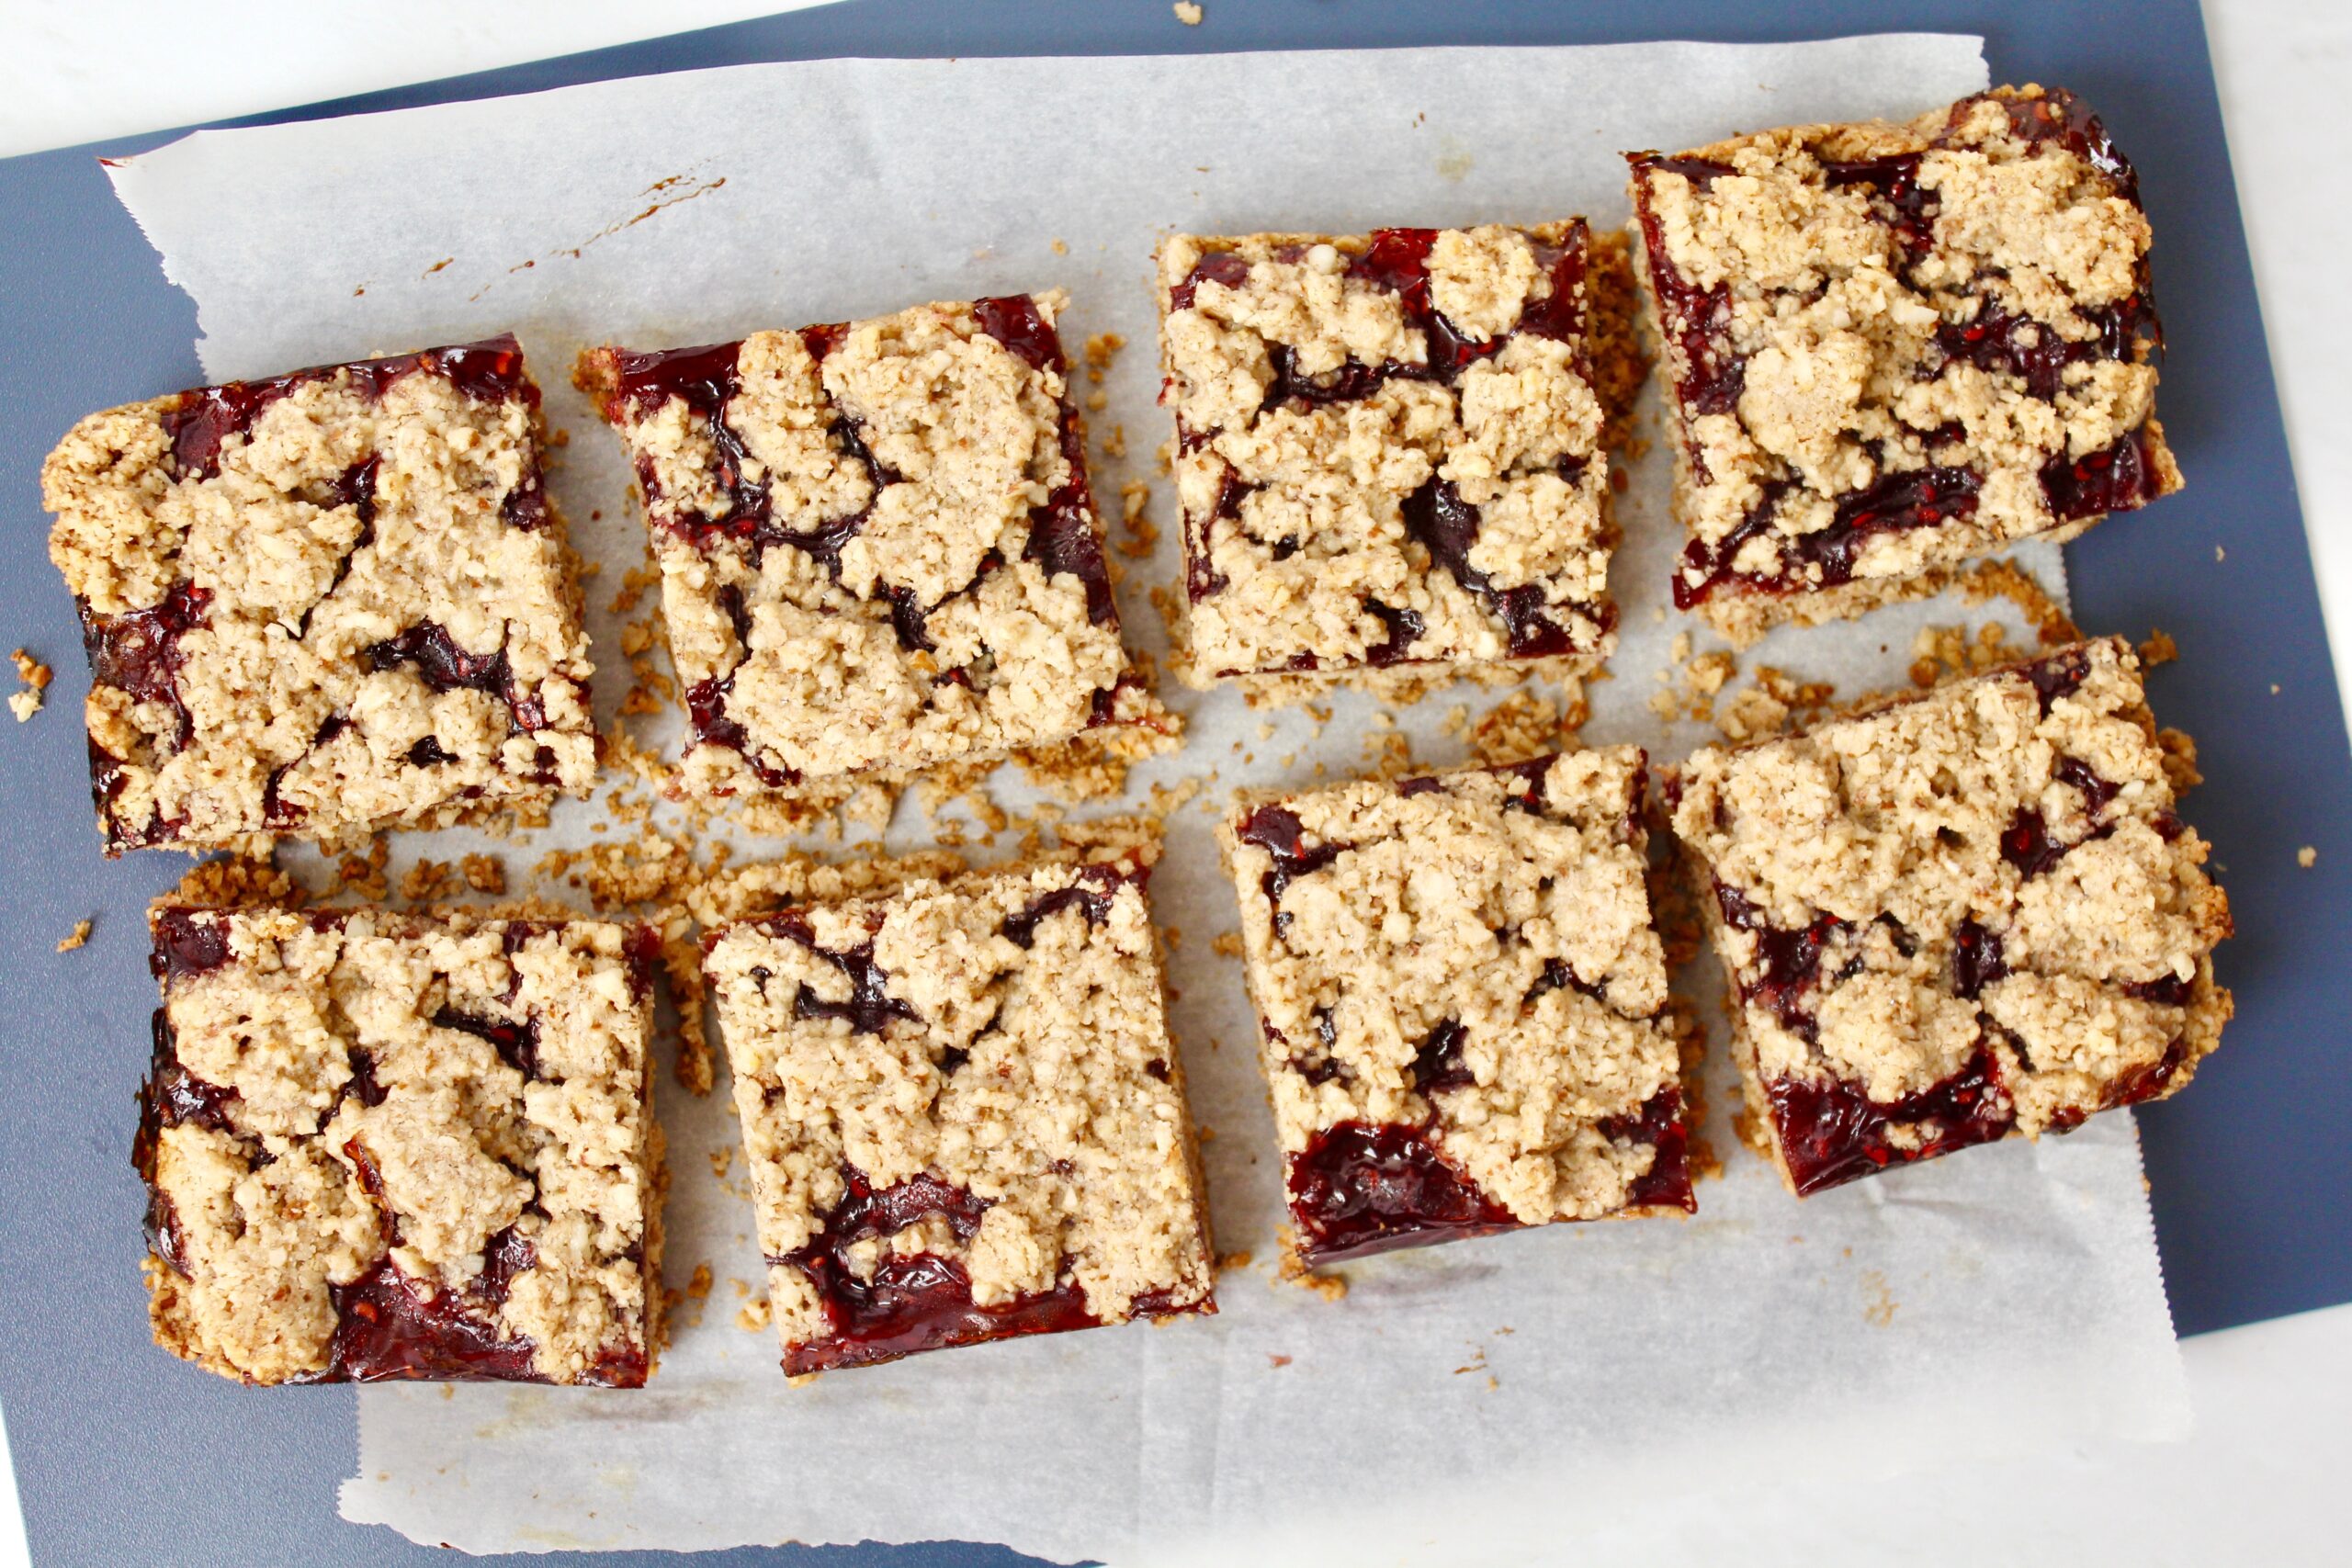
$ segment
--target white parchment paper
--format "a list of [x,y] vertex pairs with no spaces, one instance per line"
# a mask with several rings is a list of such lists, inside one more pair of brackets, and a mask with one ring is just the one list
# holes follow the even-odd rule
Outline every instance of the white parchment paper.
[[[1709,1133],[1729,1165],[1692,1221],[1555,1227],[1361,1263],[1338,1303],[1270,1280],[1280,1194],[1238,967],[1210,950],[1235,918],[1200,808],[1176,811],[1153,900],[1171,941],[1176,1029],[1203,1123],[1219,1247],[1259,1259],[1222,1279],[1220,1317],[980,1347],[785,1386],[772,1337],[734,1322],[762,1277],[740,1168],[712,1163],[737,1140],[726,1098],[662,1097],[673,1171],[667,1272],[676,1285],[707,1262],[716,1288],[678,1314],[676,1340],[644,1392],[407,1386],[360,1393],[360,1472],[344,1490],[345,1517],[474,1551],[985,1538],[1051,1557],[1119,1562],[1519,1561],[1570,1541],[1645,1556],[1739,1535],[1723,1523],[1743,1491],[1850,1487],[1890,1471],[2039,1452],[2095,1437],[2175,1438],[2188,1417],[2130,1119],[2103,1116],[2072,1138],[1978,1150],[1797,1204],[1718,1122]],[[1149,251],[1161,233],[1625,217],[1620,149],[1686,146],[1760,124],[1920,111],[1985,84],[1977,39],[1912,34],[1773,47],[1690,45],[978,62],[840,62],[733,68],[283,128],[202,133],[113,169],[117,188],[199,309],[206,369],[220,378],[516,329],[571,441],[552,479],[583,554],[605,563],[590,621],[607,670],[618,671],[609,592],[643,547],[618,452],[566,381],[571,356],[594,341],[651,348],[1057,284],[1074,298],[1064,335],[1125,334],[1094,430],[1124,425],[1132,455],[1100,466],[1098,494],[1157,475]],[[1646,705],[1683,619],[1663,612],[1673,528],[1662,444],[1634,467],[1613,578],[1625,631],[1585,735],[1678,757],[1712,732],[1657,721]],[[1137,770],[1129,793],[1197,777],[1211,806],[1230,789],[1362,770],[1374,710],[1344,695],[1328,720],[1170,690],[1192,724],[1188,748]],[[1940,602],[1769,640],[1753,658],[1855,694],[1901,682],[1918,626],[2015,616]],[[1132,641],[1165,646],[1145,590],[1178,581],[1172,492],[1157,482],[1160,547],[1121,589]],[[1495,700],[1469,687],[1397,716],[1425,761],[1459,760],[1445,712]],[[568,806],[544,840],[586,842],[599,808]],[[477,846],[453,834],[405,837],[401,858]],[[2055,549],[2020,556],[2047,584],[2064,586]],[[887,843],[921,844],[925,822],[903,808]],[[626,678],[605,678],[598,696],[608,722]]]

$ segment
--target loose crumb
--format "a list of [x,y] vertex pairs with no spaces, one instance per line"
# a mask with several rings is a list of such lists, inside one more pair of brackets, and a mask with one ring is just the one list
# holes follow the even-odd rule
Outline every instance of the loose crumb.
[[2218,545],[2215,547],[2214,558],[2217,563],[2225,561],[2225,552],[2223,547]]
[[1193,0],[1175,0],[1172,12],[1184,26],[1193,27],[1201,25],[1204,14],[1202,6]]
[[685,1288],[685,1294],[690,1300],[703,1300],[709,1295],[713,1286],[713,1271],[707,1262],[696,1265]]
[[2046,647],[2081,640],[2084,634],[2056,600],[2030,574],[2007,560],[1983,562],[1962,573],[1958,583],[1967,603],[1973,605],[2000,597],[2014,604],[2035,628],[2041,644]]
[[1237,931],[1218,933],[1211,942],[1212,952],[1221,957],[1238,960],[1244,955],[1244,948],[1240,935]]
[[2318,855],[2315,847],[2306,845],[2299,849],[2296,856],[2299,866],[2305,869],[2311,869],[2315,863]]
[[762,1296],[751,1300],[738,1313],[735,1320],[737,1327],[751,1332],[765,1332],[772,1326],[768,1298]]
[[23,682],[23,688],[9,697],[9,707],[18,722],[26,722],[42,708],[46,690],[54,676],[50,667],[30,656],[24,648],[17,648],[12,655],[19,680]]
[[1215,1261],[1216,1270],[1220,1273],[1248,1268],[1254,1258],[1250,1251],[1245,1249],[1218,1255]]
[[1310,1291],[1329,1302],[1337,1302],[1346,1295],[1348,1289],[1347,1280],[1342,1275],[1315,1272],[1297,1258],[1294,1244],[1285,1229],[1285,1238],[1280,1265],[1275,1277],[1278,1282],[1294,1285]]
[[77,950],[85,944],[93,931],[93,921],[89,919],[83,919],[76,923],[70,934],[57,942],[55,951],[60,953]]
[[449,864],[423,858],[413,864],[401,877],[399,887],[401,897],[411,903],[426,903],[437,901],[448,894],[454,871]]
[[2152,630],[2149,637],[2138,645],[2137,651],[2143,668],[2150,669],[2173,661],[2178,658],[2178,649],[2175,638],[2159,628]]
[[1050,251],[1057,255],[1066,255],[1068,252],[1068,244],[1063,239],[1057,237],[1050,242]]
[[507,886],[504,865],[496,856],[486,854],[466,854],[459,862],[460,872],[467,886],[474,891],[495,896],[505,893]]
[[1269,1353],[1269,1359],[1270,1366],[1274,1369],[1279,1369],[1292,1364],[1294,1358],[1287,1354]]
[[1472,753],[1483,766],[1499,766],[1576,746],[1577,732],[1589,716],[1589,707],[1580,687],[1572,682],[1560,702],[1525,691],[1510,693],[1480,717],[1467,724],[1464,737]]

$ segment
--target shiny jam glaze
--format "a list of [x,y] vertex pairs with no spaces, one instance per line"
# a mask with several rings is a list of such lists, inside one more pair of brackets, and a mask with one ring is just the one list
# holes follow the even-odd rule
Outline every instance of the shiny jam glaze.
[[1325,1264],[1403,1247],[1520,1229],[1522,1223],[1490,1199],[1441,1153],[1428,1127],[1346,1122],[1315,1134],[1305,1151],[1290,1156],[1287,1166],[1288,1199],[1301,1259],[1310,1264]]
[[[1871,1101],[1855,1083],[1831,1076],[1817,1080],[1782,1077],[1765,1085],[1781,1156],[1798,1195],[1809,1195],[1899,1164],[1910,1163],[2005,1136],[2015,1122],[2014,1107],[2001,1083],[1997,1059],[1982,1046],[1958,1072],[1924,1090],[1887,1104]],[[1913,1146],[1897,1145],[1890,1133],[1897,1122],[1915,1128],[1918,1135]]]

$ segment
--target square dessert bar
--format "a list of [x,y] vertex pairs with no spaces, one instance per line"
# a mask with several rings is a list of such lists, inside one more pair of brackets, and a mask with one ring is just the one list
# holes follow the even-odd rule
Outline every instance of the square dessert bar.
[[1669,1017],[1664,956],[1648,902],[1644,752],[1621,747],[1395,782],[1365,781],[1244,805],[1219,830],[1239,897],[1248,985],[1261,1017],[1261,1053],[1283,1159],[1295,1254],[1310,1264],[1552,1222],[1693,1210],[1680,1076],[1681,1028]]
[[473,913],[161,908],[150,918],[164,1004],[154,1016],[154,1063],[142,1092],[134,1164],[151,1190],[147,1279],[156,1342],[211,1371],[256,1384],[407,1379],[518,1381],[635,1387],[649,1375],[658,1306],[657,1149],[648,1071],[654,934],[636,924],[497,919]]
[[2154,412],[2161,332],[2149,286],[2150,230],[2132,168],[2090,112],[2068,93],[2000,88],[1908,122],[1797,127],[1747,135],[1677,155],[1630,154],[1640,268],[1666,356],[1678,462],[1676,511],[1691,536],[1672,585],[1676,602],[1744,644],[1782,620],[1812,624],[1938,590],[1957,564],[2029,536],[2070,537],[2111,512],[2136,508],[2182,485]]
[[1735,996],[1735,1043],[1751,1118],[1793,1192],[1805,1195],[1887,1168],[2010,1135],[2068,1131],[2095,1111],[2175,1093],[2217,1043],[2232,1001],[2214,982],[2210,953],[2231,931],[2227,900],[2200,870],[2208,846],[2177,818],[2133,653],[2120,639],[2100,639],[1744,750],[1703,749],[1665,781],[1675,828],[1701,879],[1702,907]]
[[913,1352],[1216,1308],[1204,1193],[1181,1066],[1168,1035],[1141,851],[1088,863],[1049,863],[943,882],[915,875],[895,890],[720,926],[706,942],[706,965],[732,1068],[785,1370],[794,1375],[888,1361]]
[[621,437],[639,479],[662,583],[668,638],[692,724],[684,785],[699,795],[775,791],[811,779],[989,757],[1067,740],[1095,726],[1162,720],[1127,663],[1055,319],[1065,300],[1057,292],[921,306],[880,320],[755,333],[739,343],[652,354],[603,347],[583,355],[575,377]]
[[1237,238],[1170,237],[1159,251],[1164,401],[1175,412],[1193,680],[1335,674],[1408,664],[1458,666],[1545,659],[1577,671],[1598,664],[1611,649],[1614,613],[1605,585],[1614,532],[1590,340],[1589,276],[1600,265],[1580,218],[1531,228],[1389,229],[1353,238],[1266,234]]
[[574,562],[542,486],[540,400],[514,339],[510,337],[184,392],[88,416],[69,433],[43,467],[44,502],[57,516],[50,551],[79,605],[93,679],[86,711],[94,793],[107,852],[159,845],[199,850],[261,835],[294,834],[334,842],[393,825],[437,826],[589,788],[598,761]]

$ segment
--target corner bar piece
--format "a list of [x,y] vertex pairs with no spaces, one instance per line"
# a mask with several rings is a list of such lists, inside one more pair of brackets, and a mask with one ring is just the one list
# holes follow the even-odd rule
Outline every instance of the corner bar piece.
[[1309,1265],[1529,1225],[1615,1215],[1692,1212],[1679,1027],[1669,1013],[1663,953],[1648,902],[1644,753],[1622,746],[1397,782],[1367,781],[1244,804],[1219,830],[1240,901],[1246,965],[1282,1153],[1297,1256]]
[[650,1371],[659,1307],[658,1134],[649,1102],[653,933],[639,925],[491,918],[471,913],[162,908],[151,918],[162,993],[133,1161],[151,1190],[147,1278],[157,1343],[211,1371],[255,1384],[430,1379],[640,1386]]
[[1750,134],[1672,156],[1630,154],[1638,263],[1664,353],[1678,463],[1675,510],[1690,536],[1672,585],[1676,601],[1743,645],[1786,620],[1810,625],[1938,591],[1962,563],[2036,536],[2060,539],[2180,488],[2182,479],[2154,413],[2161,332],[2148,279],[2151,233],[2132,170],[2095,116],[2067,92],[2000,88],[1903,124],[1811,125]]
[[1804,1195],[1973,1144],[2070,1130],[2096,1112],[2177,1093],[2217,1044],[2233,1004],[2212,977],[2211,951],[2232,930],[2226,898],[2200,869],[2209,847],[2178,818],[2131,648],[2114,638],[2093,641],[1742,750],[1703,749],[1666,778],[1667,793],[1735,998],[1735,1046],[1751,1120],[1792,1191]]
[[876,321],[757,333],[741,342],[650,354],[604,347],[583,354],[574,377],[619,434],[639,478],[662,580],[666,626],[691,726],[683,787],[701,796],[785,791],[808,781],[997,757],[1113,725],[1171,725],[1127,661],[1055,319],[1065,302],[1057,292],[921,306]]
[[887,896],[811,906],[720,927],[706,941],[706,962],[733,1073],[786,1372],[795,1375],[889,1361],[919,1351],[1216,1309],[1204,1193],[1180,1063],[1167,1033],[1156,941],[1144,898],[1145,851],[1086,862],[1053,862],[941,881],[917,875]]
[[196,850],[284,834],[344,843],[389,826],[442,826],[588,790],[598,761],[575,564],[542,486],[540,399],[513,337],[182,392],[88,416],[69,432],[42,468],[44,503],[57,516],[49,548],[80,609],[92,678],[86,710],[94,794],[107,853],[154,845]]

